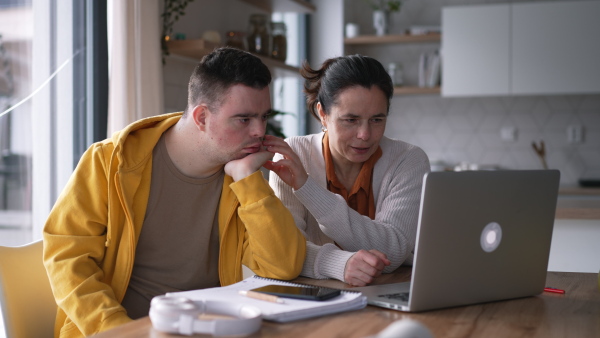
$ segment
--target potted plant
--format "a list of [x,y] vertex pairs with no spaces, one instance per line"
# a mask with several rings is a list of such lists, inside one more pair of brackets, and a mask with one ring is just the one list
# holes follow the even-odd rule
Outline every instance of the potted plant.
[[389,14],[395,12],[399,12],[401,8],[402,1],[398,0],[364,0],[370,5],[373,10],[373,21],[374,27],[376,31],[376,35],[381,36],[388,34],[389,30]]
[[185,10],[188,4],[195,0],[164,0],[164,9],[161,15],[162,21],[161,44],[162,53],[163,57],[163,65],[165,62],[165,56],[169,55],[167,43],[170,40],[173,29],[174,24],[179,20],[179,18],[185,15]]
[[273,109],[271,115],[270,113],[269,118],[267,122],[266,130],[266,134],[273,135],[282,138],[286,138],[286,136],[283,132],[283,129],[281,125],[281,122],[273,119],[271,118],[277,115],[294,115],[289,113],[276,110]]

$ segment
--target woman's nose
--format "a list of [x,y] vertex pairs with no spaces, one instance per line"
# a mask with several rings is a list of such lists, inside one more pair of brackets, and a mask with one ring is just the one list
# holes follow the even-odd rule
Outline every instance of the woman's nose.
[[367,123],[362,123],[359,127],[357,133],[357,138],[358,138],[365,141],[369,139],[371,134],[370,125]]

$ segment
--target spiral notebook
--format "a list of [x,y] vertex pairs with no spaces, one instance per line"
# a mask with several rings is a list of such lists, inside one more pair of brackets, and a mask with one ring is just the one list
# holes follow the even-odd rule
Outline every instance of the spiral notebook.
[[354,310],[363,309],[367,304],[367,299],[361,292],[347,291],[343,290],[339,296],[323,301],[315,301],[294,299],[286,298],[284,304],[279,304],[251,298],[240,295],[238,291],[246,291],[271,284],[299,286],[308,286],[280,280],[265,278],[254,275],[234,284],[228,286],[171,293],[167,293],[167,296],[188,298],[194,300],[224,301],[255,306],[262,310],[263,319],[282,323],[325,315]]

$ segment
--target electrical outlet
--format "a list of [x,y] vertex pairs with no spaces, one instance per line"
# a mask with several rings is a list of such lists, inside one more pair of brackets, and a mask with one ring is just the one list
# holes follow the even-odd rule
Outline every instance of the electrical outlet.
[[579,125],[571,125],[567,127],[567,142],[572,144],[576,144],[583,143],[583,126]]
[[504,141],[516,141],[517,139],[517,128],[512,126],[508,126],[506,127],[502,127],[500,132],[501,134],[501,139]]

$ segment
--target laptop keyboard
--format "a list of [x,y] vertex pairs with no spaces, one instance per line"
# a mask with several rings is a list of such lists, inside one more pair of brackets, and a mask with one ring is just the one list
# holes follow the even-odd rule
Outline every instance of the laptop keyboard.
[[408,302],[409,297],[409,293],[408,292],[404,292],[402,293],[398,293],[388,294],[378,295],[378,297],[382,298],[398,300]]

